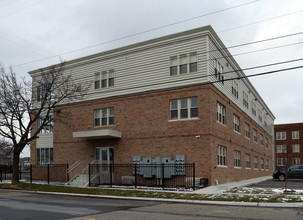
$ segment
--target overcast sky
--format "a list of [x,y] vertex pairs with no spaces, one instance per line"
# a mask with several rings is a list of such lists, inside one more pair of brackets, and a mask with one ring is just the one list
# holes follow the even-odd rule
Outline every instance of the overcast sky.
[[[12,65],[18,76],[26,76],[28,71],[60,62],[60,57],[65,61],[146,40],[207,25],[211,25],[227,47],[286,35],[297,34],[288,37],[230,49],[230,51],[242,69],[303,58],[303,29],[303,0],[182,0],[61,0],[0,0],[0,64],[7,66]],[[280,72],[274,74],[250,78],[250,80],[276,117],[275,124],[303,122],[303,68]],[[303,60],[286,64],[245,71],[247,75],[303,65]]]

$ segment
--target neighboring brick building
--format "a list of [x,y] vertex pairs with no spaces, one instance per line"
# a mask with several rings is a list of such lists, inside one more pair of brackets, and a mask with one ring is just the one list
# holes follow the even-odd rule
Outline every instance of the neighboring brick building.
[[279,124],[274,126],[275,134],[275,165],[276,169],[280,169],[291,166],[295,164],[299,164],[303,163],[303,123],[296,123],[292,124]]
[[[36,140],[31,143],[31,164],[64,163],[71,165],[80,160],[88,163],[96,159],[102,159],[121,164],[131,164],[134,156],[153,158],[160,156],[174,159],[176,155],[185,155],[186,163],[196,163],[196,177],[209,178],[210,184],[223,183],[263,176],[272,175],[272,137],[274,117],[270,110],[247,78],[236,79],[245,76],[243,72],[214,31],[210,26],[183,32],[85,57],[67,62],[65,68],[76,79],[86,79],[93,83],[84,100],[64,105],[54,111],[54,115],[65,113],[70,116],[69,125],[56,123]],[[33,78],[39,77],[39,70],[29,72]]]

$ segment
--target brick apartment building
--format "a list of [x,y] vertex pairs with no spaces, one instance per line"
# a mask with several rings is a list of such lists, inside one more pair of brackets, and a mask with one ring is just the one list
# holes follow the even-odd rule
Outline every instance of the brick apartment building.
[[[85,79],[93,83],[84,100],[66,104],[55,110],[53,117],[63,112],[69,113],[71,126],[53,122],[53,128],[44,130],[39,138],[31,143],[31,163],[40,165],[68,163],[70,166],[78,161],[92,162],[100,159],[119,164],[132,164],[134,155],[144,158],[154,158],[158,156],[174,159],[178,155],[184,155],[187,163],[196,163],[196,177],[208,178],[211,185],[264,176],[272,175],[273,124],[275,117],[247,78],[236,79],[245,76],[241,69],[212,28],[207,26],[158,38],[112,50],[66,62],[65,72],[72,72],[73,79]],[[32,78],[39,77],[39,69],[29,72]]]
[[301,164],[303,161],[303,151],[302,147],[303,145],[303,123],[295,123],[293,124],[282,124],[274,125],[275,135],[275,165],[276,169],[280,169],[291,166],[295,164]]

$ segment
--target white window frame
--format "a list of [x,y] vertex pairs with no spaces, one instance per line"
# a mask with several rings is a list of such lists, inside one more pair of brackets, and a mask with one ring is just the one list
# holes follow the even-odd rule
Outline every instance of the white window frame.
[[276,140],[286,140],[286,132],[276,132]]
[[233,125],[234,131],[240,133],[240,120],[239,115],[238,117],[235,113],[234,116],[234,121]]
[[258,118],[261,123],[263,122],[263,117],[262,112],[259,108],[258,113]]
[[263,146],[264,146],[263,138],[263,134],[260,134],[260,145]]
[[217,122],[218,122],[225,125],[226,123],[226,109],[224,105],[219,102],[217,102]]
[[[198,53],[196,52],[191,52],[189,53],[183,54],[175,56],[171,56],[169,59],[170,65],[170,76],[184,75],[185,74],[191,73],[198,72]],[[186,72],[181,73],[181,70],[182,66],[186,66]]]
[[277,166],[286,166],[287,164],[287,158],[277,158]]
[[234,95],[234,97],[238,98],[239,97],[238,90],[238,86],[239,88],[238,83],[236,80],[233,80],[232,85],[232,95]]
[[215,78],[222,82],[224,85],[224,69],[223,67],[217,59],[214,59],[214,66]]
[[265,148],[268,148],[269,146],[268,142],[268,138],[266,136],[265,139]]
[[265,167],[268,172],[269,168],[269,160],[266,159],[265,163],[266,161],[266,165],[265,166],[267,167]]
[[36,164],[39,165],[43,166],[44,165],[52,165],[53,163],[53,148],[51,147],[45,147],[41,148],[36,148]]
[[246,160],[246,169],[251,169],[251,158],[250,154],[246,154],[246,158],[245,156]]
[[258,143],[257,132],[257,130],[255,129],[253,129],[253,141],[256,143]]
[[300,153],[300,144],[292,144],[292,152],[295,153]]
[[[199,110],[198,101],[198,97],[190,97],[192,98],[178,99],[170,100],[170,120],[183,120],[194,119],[198,119],[199,117]],[[182,110],[187,110],[187,117],[182,117]],[[172,111],[177,111],[177,117],[172,117]],[[182,101],[183,101],[186,100],[186,107],[182,107]],[[177,108],[173,108],[173,103],[177,103]],[[192,116],[195,110],[196,111],[197,116]],[[193,103],[196,99],[196,105],[193,104]]]
[[256,105],[253,101],[251,104],[252,104],[252,113],[255,117],[256,115]]
[[234,153],[234,167],[237,168],[241,168],[241,152],[237,150],[235,150]]
[[243,106],[247,108],[248,110],[249,106],[248,101],[248,97],[247,92],[246,94],[243,90]]
[[292,131],[292,139],[299,139],[300,138],[299,135],[299,131]]
[[115,83],[115,73],[114,69],[109,69],[111,70],[105,70],[100,72],[96,72],[95,74],[94,85],[94,89],[102,89],[112,87],[114,87]]
[[258,157],[256,156],[254,156],[254,170],[258,170]]
[[300,158],[294,158],[292,159],[293,165],[301,164],[300,163]]
[[[47,116],[50,118],[50,122],[49,120],[48,125],[43,126],[39,133],[42,134],[49,134],[53,133],[53,116],[51,115]],[[45,116],[41,116],[37,119],[36,124],[36,130],[39,129],[45,118]]]
[[104,108],[102,109],[98,109],[94,110],[94,126],[97,127],[101,127],[114,125],[114,108]]
[[264,170],[264,158],[260,158],[260,169],[263,170]]
[[276,145],[276,152],[279,153],[287,153],[287,145]]
[[217,162],[218,166],[222,166],[226,167],[227,165],[227,148],[222,146],[218,145],[218,147]]
[[250,125],[249,124],[245,122],[245,137],[249,139],[250,139]]

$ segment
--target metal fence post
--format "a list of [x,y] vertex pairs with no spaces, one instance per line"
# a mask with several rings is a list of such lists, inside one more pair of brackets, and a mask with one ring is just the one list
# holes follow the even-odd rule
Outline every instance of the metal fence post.
[[110,187],[112,187],[112,164],[110,162]]
[[88,169],[89,177],[88,175],[89,181],[89,187],[91,187],[91,165],[89,162]]
[[50,174],[49,163],[47,166],[47,179],[49,185],[50,182]]
[[68,162],[66,165],[66,182],[69,182],[69,175],[68,171],[69,167]]
[[164,163],[162,163],[162,188],[164,191]]
[[137,164],[135,162],[134,166],[135,164],[135,188],[137,188]]
[[195,191],[195,163],[193,163],[193,191]]
[[4,179],[6,180],[7,179],[6,176],[6,165],[4,165]]
[[32,164],[30,164],[30,183],[32,183]]
[[0,165],[0,179],[2,183],[2,165]]

